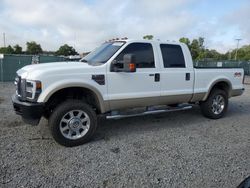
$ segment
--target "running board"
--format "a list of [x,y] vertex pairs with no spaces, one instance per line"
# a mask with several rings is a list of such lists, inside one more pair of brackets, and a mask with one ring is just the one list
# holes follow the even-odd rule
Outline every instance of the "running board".
[[118,119],[130,117],[141,116],[153,114],[158,114],[160,113],[171,112],[185,110],[191,109],[192,107],[192,105],[184,105],[186,106],[178,107],[170,108],[154,110],[150,110],[139,113],[129,114],[124,114],[108,115],[107,114],[106,119]]

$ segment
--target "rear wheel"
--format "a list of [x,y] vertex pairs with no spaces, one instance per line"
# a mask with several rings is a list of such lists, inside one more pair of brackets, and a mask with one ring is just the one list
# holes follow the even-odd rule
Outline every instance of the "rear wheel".
[[70,146],[75,146],[83,144],[89,141],[93,135],[96,129],[97,125],[97,120],[96,115],[92,108],[88,105],[79,100],[69,100],[62,103],[54,110],[49,119],[49,124],[51,131],[52,135],[57,142],[62,145],[72,147]]
[[204,116],[213,119],[218,119],[224,116],[227,110],[228,104],[228,97],[227,93],[223,90],[219,89],[215,89],[213,90],[212,90],[207,100],[200,103],[201,111]]

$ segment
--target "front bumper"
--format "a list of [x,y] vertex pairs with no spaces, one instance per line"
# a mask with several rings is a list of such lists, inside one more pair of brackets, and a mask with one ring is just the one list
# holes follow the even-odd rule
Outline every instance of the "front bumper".
[[12,97],[12,101],[14,109],[16,113],[16,114],[21,115],[24,122],[33,125],[38,125],[39,122],[43,114],[44,110],[44,105],[43,103],[39,103],[23,102],[18,99],[16,95],[13,95]]

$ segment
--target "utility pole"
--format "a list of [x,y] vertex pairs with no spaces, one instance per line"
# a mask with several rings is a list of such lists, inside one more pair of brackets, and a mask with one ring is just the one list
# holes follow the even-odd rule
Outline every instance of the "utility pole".
[[5,48],[6,46],[5,33],[3,33],[3,42]]
[[237,42],[237,46],[235,56],[235,62],[237,60],[237,56],[238,52],[239,43],[242,39],[239,38],[234,40],[238,41]]

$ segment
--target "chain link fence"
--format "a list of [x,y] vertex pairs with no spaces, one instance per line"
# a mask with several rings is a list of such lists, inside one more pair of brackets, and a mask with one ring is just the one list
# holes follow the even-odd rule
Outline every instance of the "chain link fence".
[[223,68],[243,68],[244,70],[245,75],[250,75],[250,61],[199,61],[194,63],[194,66],[198,68],[199,67],[204,67],[204,68],[206,67],[211,68],[211,67],[220,68],[218,67]]

